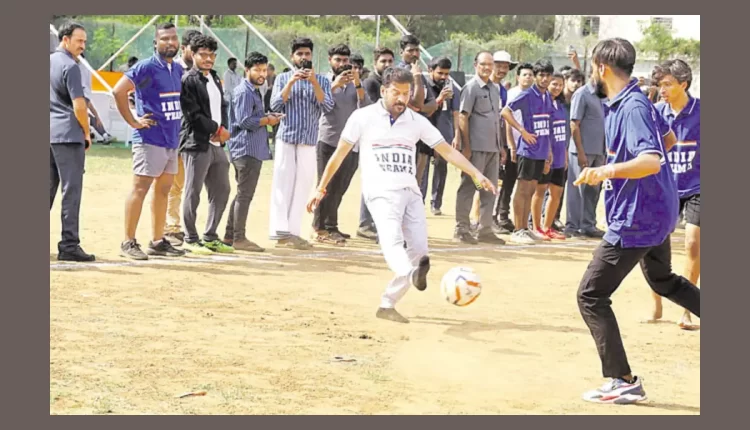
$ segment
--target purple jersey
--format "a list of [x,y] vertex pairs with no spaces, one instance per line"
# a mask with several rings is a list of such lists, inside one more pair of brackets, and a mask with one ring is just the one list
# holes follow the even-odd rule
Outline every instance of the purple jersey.
[[677,184],[679,198],[686,198],[701,193],[700,186],[700,100],[689,96],[688,103],[678,115],[674,114],[669,104],[665,103],[659,103],[655,106],[663,119],[676,135],[677,142],[671,149],[668,154],[669,161]]
[[613,179],[604,181],[606,212],[608,227],[604,240],[613,245],[619,244],[623,248],[648,247],[656,246],[664,242],[674,229],[678,218],[679,204],[676,184],[667,163],[658,112],[639,88],[637,79],[632,79],[629,85],[608,103],[605,124],[608,164],[628,162],[642,154],[651,153],[658,154],[661,159],[661,168],[658,173],[639,179]]
[[554,111],[550,95],[546,91],[542,94],[534,84],[528,89],[522,92],[512,101],[508,105],[515,118],[529,133],[536,134],[536,144],[531,145],[524,141],[520,134],[516,142],[517,155],[536,160],[548,160],[551,142],[551,118]]
[[140,61],[125,73],[126,77],[132,81],[135,87],[136,115],[140,117],[148,113],[152,114],[151,119],[155,121],[157,125],[133,131],[133,143],[144,143],[170,149],[178,149],[182,115],[180,102],[181,80],[183,73],[183,67],[176,61],[169,64],[157,54],[149,58]]
[[568,116],[567,109],[562,102],[557,100],[553,102],[554,112],[552,115],[552,126],[553,136],[552,143],[553,161],[551,167],[553,169],[557,169],[565,167],[565,161],[567,157],[567,147],[569,139],[567,123],[568,125]]

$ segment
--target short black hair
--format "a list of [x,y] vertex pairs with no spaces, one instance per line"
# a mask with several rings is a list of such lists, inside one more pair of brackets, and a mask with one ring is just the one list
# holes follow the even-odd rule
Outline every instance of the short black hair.
[[284,73],[291,71],[291,68],[287,67],[286,67],[281,71]]
[[490,56],[494,55],[489,51],[485,50],[480,50],[475,56],[474,60],[474,64],[477,64],[478,62],[478,58],[483,54],[489,54]]
[[328,57],[332,57],[335,55],[345,56],[347,57],[351,56],[351,52],[349,48],[346,44],[339,44],[329,48],[328,53]]
[[566,79],[571,79],[582,82],[586,79],[585,78],[583,74],[579,69],[575,68],[572,68],[562,73]]
[[622,38],[611,38],[599,42],[592,51],[592,61],[598,65],[606,65],[629,77],[632,73],[636,59],[636,51],[633,45],[628,41]]
[[237,58],[232,57],[227,60],[227,66],[231,65],[232,62],[237,62]]
[[193,38],[190,43],[191,52],[196,53],[202,48],[208,49],[210,51],[215,52],[218,47],[217,41],[213,37],[201,34]]
[[350,58],[350,62],[362,68],[364,67],[364,58],[359,54],[352,54]]
[[687,83],[686,90],[690,88],[692,81],[692,71],[690,66],[684,61],[679,59],[668,60],[656,66],[655,67],[652,73],[652,82],[657,85],[665,76],[670,75],[679,83]]
[[439,57],[435,57],[429,62],[428,67],[429,70],[434,70],[438,68],[445,69],[452,69],[452,63],[450,59],[446,56],[441,56]]
[[312,52],[314,48],[314,43],[310,38],[302,37],[297,37],[292,41],[291,48],[291,53],[294,54],[298,50],[302,48],[309,48]]
[[390,49],[386,47],[377,47],[373,52],[374,63],[375,62],[377,62],[380,57],[380,56],[387,55],[391,55],[392,57],[396,57],[395,56],[394,52]]
[[159,34],[157,33],[161,30],[168,30],[174,28],[176,28],[174,24],[170,22],[166,22],[159,24],[156,28],[156,33]]
[[516,76],[520,76],[521,71],[525,69],[529,70],[534,71],[534,66],[527,62],[525,62],[518,65],[516,71]]
[[129,58],[127,62],[128,66],[132,66],[138,62],[139,60],[137,57],[133,56]]
[[196,30],[188,30],[183,34],[181,42],[181,46],[187,47],[190,46],[191,39],[197,36],[202,34],[200,31]]
[[412,73],[408,70],[403,68],[397,67],[389,67],[383,72],[382,79],[382,86],[387,87],[394,83],[401,83],[399,84],[407,83],[411,84],[413,81],[413,77]]
[[[250,52],[245,60],[244,65],[247,69],[251,68],[255,65],[260,64],[268,64],[268,58],[261,53],[254,51]],[[269,66],[269,68],[271,67],[273,66]]]
[[61,26],[58,32],[58,38],[61,43],[63,39],[65,37],[70,38],[75,30],[80,29],[85,31],[84,26],[76,22],[67,22]]
[[540,59],[534,64],[533,69],[534,77],[541,73],[553,74],[555,70],[553,65],[551,61],[546,59]]
[[408,45],[414,45],[418,47],[420,45],[420,41],[416,36],[412,35],[404,35],[400,40],[400,48],[401,50],[405,50]]
[[566,66],[562,66],[559,70],[559,72],[564,73],[567,71],[571,70],[574,68],[568,65],[564,65]]
[[275,66],[272,64],[268,64],[268,69],[271,70],[275,71]]

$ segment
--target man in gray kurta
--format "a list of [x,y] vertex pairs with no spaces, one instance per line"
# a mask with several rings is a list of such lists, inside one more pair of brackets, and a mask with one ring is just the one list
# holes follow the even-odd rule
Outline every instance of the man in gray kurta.
[[[493,55],[489,52],[483,51],[476,55],[475,64],[476,76],[468,82],[461,92],[459,125],[461,130],[462,152],[493,184],[497,184],[500,164],[503,152],[500,134],[499,88],[489,79],[494,67]],[[468,175],[462,174],[461,183],[457,192],[456,207],[456,228],[454,240],[462,243],[473,244],[480,242],[502,244],[506,242],[495,235],[492,229],[493,223],[494,195],[486,191],[480,191],[480,218],[477,239],[470,233],[470,212],[476,187]]]

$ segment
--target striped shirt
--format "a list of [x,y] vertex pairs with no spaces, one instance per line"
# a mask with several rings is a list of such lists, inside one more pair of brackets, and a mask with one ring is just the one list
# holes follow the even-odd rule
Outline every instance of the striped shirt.
[[316,74],[317,79],[324,93],[324,99],[322,103],[317,101],[312,83],[305,80],[297,81],[292,88],[288,101],[284,103],[282,96],[282,91],[292,76],[294,72],[290,71],[277,76],[275,80],[270,103],[273,111],[287,114],[282,120],[276,137],[285,143],[294,144],[317,145],[320,118],[323,112],[329,112],[334,108],[334,102],[331,92],[331,82],[324,75]]
[[234,90],[230,112],[229,124],[230,138],[227,143],[231,160],[234,161],[242,157],[249,156],[261,161],[271,160],[268,142],[268,135],[266,126],[260,126],[260,122],[264,115],[263,101],[258,91],[248,80],[244,79]]

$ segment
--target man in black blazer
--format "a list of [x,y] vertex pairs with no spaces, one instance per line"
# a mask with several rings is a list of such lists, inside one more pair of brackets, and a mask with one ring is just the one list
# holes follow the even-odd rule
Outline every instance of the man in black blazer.
[[[225,143],[229,138],[227,110],[228,105],[224,98],[222,84],[216,72],[212,69],[216,58],[217,42],[211,36],[199,35],[192,39],[190,43],[194,64],[192,69],[183,78],[180,99],[181,109],[183,116],[180,137],[180,148],[185,170],[183,209],[185,236],[184,248],[196,254],[210,254],[214,252],[230,253],[235,250],[218,239],[217,229],[228,202],[230,192],[229,169],[230,164],[224,149]],[[209,204],[209,214],[205,231],[201,240],[196,229],[196,213],[204,183],[207,189]]]

